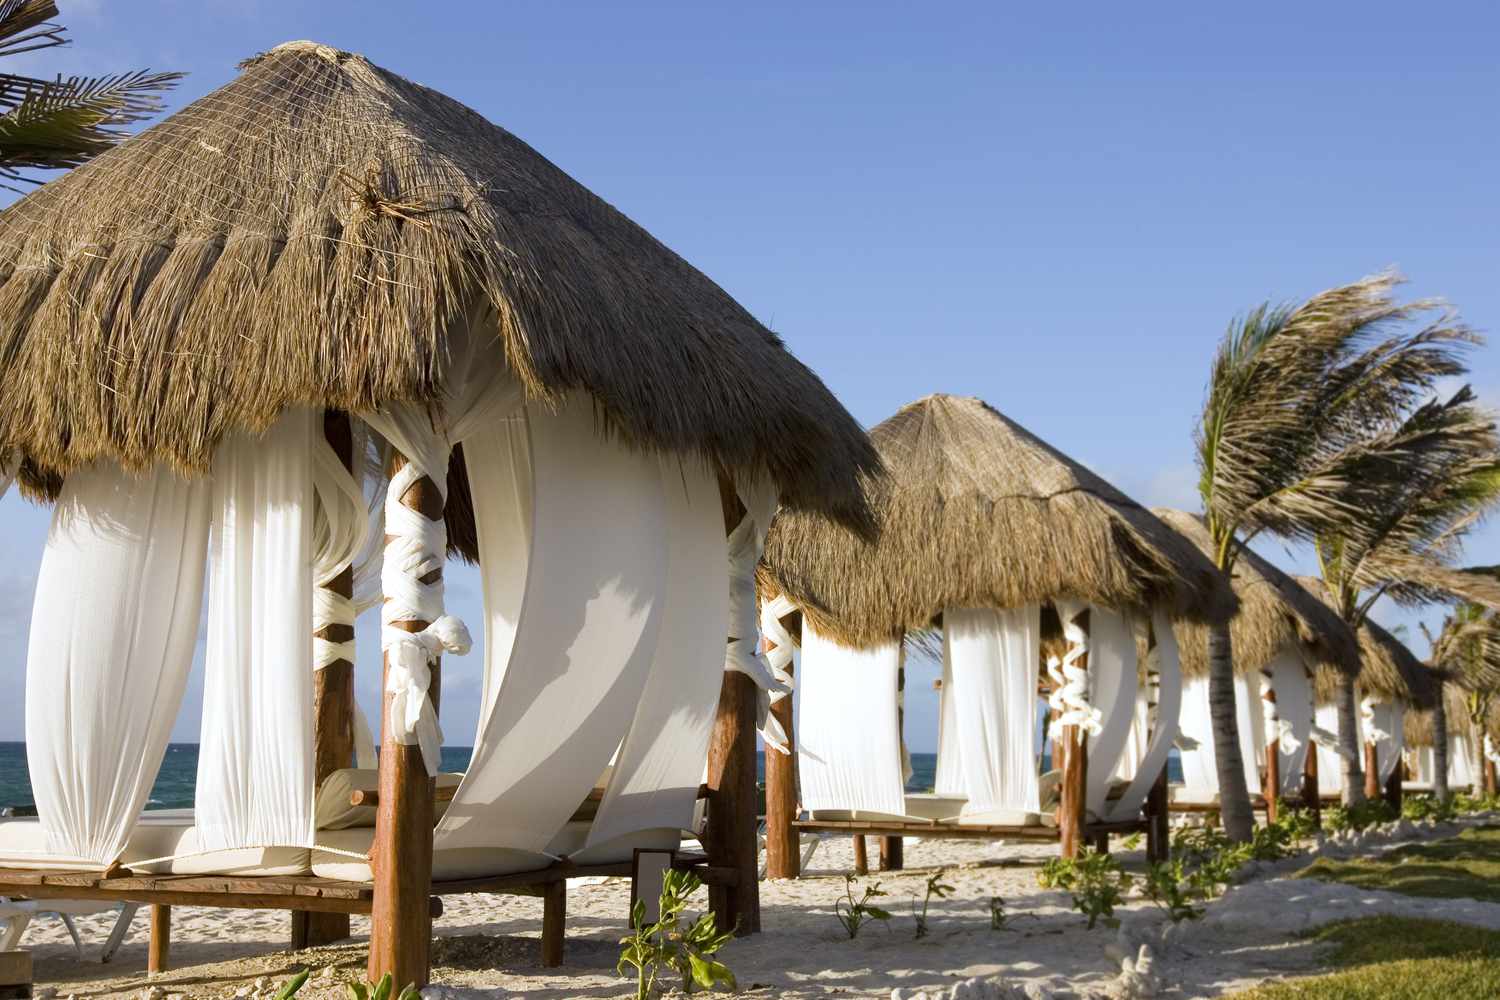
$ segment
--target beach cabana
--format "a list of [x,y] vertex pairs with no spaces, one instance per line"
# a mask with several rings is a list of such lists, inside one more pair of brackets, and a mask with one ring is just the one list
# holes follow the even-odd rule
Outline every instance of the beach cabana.
[[[1235,673],[1240,745],[1247,786],[1252,796],[1260,796],[1273,820],[1276,798],[1300,799],[1317,776],[1316,755],[1311,756],[1311,779],[1307,763],[1315,710],[1313,681],[1320,666],[1354,675],[1359,670],[1359,650],[1354,634],[1335,612],[1290,576],[1247,547],[1239,554],[1230,582],[1240,603],[1230,626]],[[1184,680],[1181,715],[1183,784],[1171,789],[1174,809],[1213,809],[1218,805],[1219,782],[1208,696],[1208,629],[1190,620],[1175,624]],[[1159,507],[1153,512],[1210,557],[1213,540],[1200,516]],[[1274,757],[1266,751],[1272,745],[1278,749]],[[1269,787],[1274,769],[1276,789]]]
[[[1483,794],[1487,773],[1495,770],[1494,757],[1500,757],[1494,738],[1500,727],[1496,719],[1497,712],[1492,708],[1486,728],[1476,727],[1470,713],[1466,692],[1459,684],[1452,682],[1444,685],[1443,695],[1446,707],[1448,786],[1451,790],[1468,789],[1475,795]],[[1434,747],[1434,710],[1405,712],[1404,728],[1405,756],[1407,768],[1403,791],[1429,792],[1433,790],[1436,771]]]
[[[28,496],[56,503],[35,597],[26,683],[28,760],[40,818],[0,825],[0,895],[128,900],[153,904],[157,929],[172,903],[273,908],[324,914],[373,913],[369,975],[426,982],[431,918],[444,892],[520,892],[545,896],[544,959],[560,958],[564,880],[572,874],[630,874],[636,851],[676,852],[693,815],[708,758],[708,858],[677,856],[712,882],[720,915],[754,930],[754,706],[754,564],[775,503],[866,531],[863,480],[879,470],[866,436],[818,379],[719,287],[521,141],[453,100],[330,46],[295,41],[248,60],[234,81],[0,212],[0,453]],[[469,630],[444,610],[443,565],[449,551],[481,566],[483,663],[470,667],[480,702],[472,763],[460,778],[439,778],[441,654],[466,652]],[[141,815],[187,680],[207,587],[206,692],[194,816]],[[352,640],[358,607],[380,604],[385,668],[378,770],[357,770]],[[370,449],[382,456],[378,473],[362,475]],[[365,496],[384,497],[370,526]]]
[[[1406,712],[1430,709],[1436,702],[1440,686],[1435,672],[1420,661],[1407,646],[1379,624],[1367,618],[1357,630],[1361,666],[1356,683],[1356,745],[1361,747],[1366,797],[1385,796],[1399,807],[1402,782],[1401,762],[1403,756]],[[1317,738],[1319,791],[1324,799],[1339,798],[1344,784],[1336,740],[1339,728],[1336,704],[1339,676],[1325,666],[1316,672],[1314,690],[1317,707],[1314,724],[1326,735]],[[1299,575],[1297,581],[1331,608],[1332,602],[1323,580]]]
[[[795,866],[794,829],[900,836],[1058,839],[1069,856],[1085,841],[1143,827],[1142,809],[1164,766],[1176,729],[1176,649],[1171,620],[1224,621],[1235,602],[1225,580],[1193,545],[1109,484],[978,399],[935,394],[905,407],[870,432],[889,472],[870,493],[879,534],[873,540],[818,514],[783,509],[772,524],[761,569],[764,629],[779,644],[800,611],[801,653],[797,756],[800,797],[784,768],[768,769],[768,854],[772,876]],[[910,638],[942,634],[944,673],[936,795],[904,794],[899,701],[903,647]],[[1138,638],[1167,682],[1138,774],[1121,784],[1113,776],[1130,734],[1139,681]],[[1038,773],[1037,697],[1048,691],[1060,728],[1060,774],[1044,781]],[[1046,621],[1052,623],[1059,654],[1043,663]],[[1055,820],[1044,785],[1060,785]]]

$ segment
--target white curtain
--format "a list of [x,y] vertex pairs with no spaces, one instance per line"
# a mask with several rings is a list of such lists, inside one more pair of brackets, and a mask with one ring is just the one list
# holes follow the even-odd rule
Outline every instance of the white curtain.
[[725,561],[726,542],[717,477],[711,468],[696,460],[662,459],[666,502],[668,579],[657,650],[629,728],[579,862],[617,838],[646,831],[658,832],[658,842],[635,844],[642,847],[676,848],[679,832],[691,825],[721,687],[721,674],[713,668],[720,657],[729,617],[727,590],[715,585]]
[[1108,807],[1106,814],[1112,818],[1129,818],[1138,814],[1167,760],[1179,732],[1183,688],[1178,645],[1169,619],[1163,612],[1155,612],[1152,621],[1153,644],[1148,654],[1157,679],[1157,703],[1145,752],[1132,773],[1129,784],[1122,795]]
[[1085,801],[1087,810],[1099,816],[1105,815],[1107,797],[1118,762],[1124,750],[1135,715],[1136,693],[1139,685],[1136,643],[1133,626],[1129,620],[1113,611],[1095,606],[1090,609],[1088,671],[1090,691],[1089,701],[1101,714],[1102,727],[1088,741],[1088,777]]
[[195,800],[197,834],[202,850],[311,845],[314,797],[312,631],[313,415],[299,408],[285,413],[262,439],[237,433],[220,444],[212,468],[207,641],[202,723]]
[[965,790],[956,702],[953,696],[954,677],[949,639],[945,630],[944,639],[941,689],[939,693],[939,733],[934,792],[941,795],[963,795]]
[[[1341,758],[1334,747],[1319,740],[1317,744],[1318,762],[1318,779],[1320,795],[1339,795],[1342,790]],[[1315,725],[1335,737],[1339,734],[1338,716],[1336,706],[1330,704],[1316,707],[1314,718]],[[1358,745],[1362,746],[1361,741],[1356,741]]]
[[1482,782],[1482,769],[1474,764],[1472,740],[1456,734],[1449,737],[1449,776],[1450,788],[1456,789],[1472,787]]
[[1278,757],[1281,781],[1281,795],[1288,796],[1296,794],[1301,787],[1314,713],[1312,682],[1301,654],[1295,647],[1288,647],[1279,653],[1272,663],[1273,686],[1276,696],[1276,709],[1280,720],[1286,724],[1291,741],[1295,741],[1295,748],[1289,753],[1286,748],[1290,741],[1276,741],[1282,744]]
[[[579,395],[554,414],[533,404],[526,407],[533,485],[531,549],[519,619],[504,604],[514,591],[492,592],[495,577],[512,571],[503,558],[514,549],[515,511],[504,509],[515,489],[514,455],[508,430],[495,426],[477,431],[464,442],[478,521],[497,525],[500,552],[486,552],[487,535],[480,541],[486,593],[486,698],[470,768],[436,831],[439,850],[499,846],[541,854],[591,789],[629,728],[656,649],[667,580],[666,507],[660,461],[600,437],[589,401]],[[498,659],[509,648],[508,664]]]
[[[1181,714],[1181,733],[1197,743],[1196,749],[1181,754],[1185,787],[1202,794],[1217,794],[1219,790],[1215,748],[1209,706],[1209,682],[1207,676],[1187,679],[1184,684]],[[1248,791],[1253,795],[1261,791],[1258,763],[1263,744],[1262,723],[1259,703],[1258,682],[1237,674],[1235,680],[1235,692],[1240,749]]]
[[803,808],[813,811],[856,811],[898,816],[906,813],[896,706],[896,686],[901,657],[900,643],[892,642],[867,650],[850,649],[820,635],[804,620],[799,683],[797,756]]
[[29,774],[41,822],[54,856],[105,867],[119,856],[146,801],[163,756],[189,673],[199,624],[209,520],[208,481],[187,481],[162,468],[137,476],[100,463],[69,475],[56,505],[40,569],[32,618],[26,678],[26,736]]
[[965,821],[985,822],[985,815],[1000,811],[1039,812],[1034,721],[1040,659],[1040,607],[1035,605],[1014,609],[944,609],[945,677],[950,671],[966,801],[960,814]]
[[1386,701],[1376,705],[1374,711],[1374,726],[1387,736],[1377,742],[1378,777],[1382,785],[1390,778],[1401,758],[1404,747],[1404,727],[1405,705],[1399,701]]

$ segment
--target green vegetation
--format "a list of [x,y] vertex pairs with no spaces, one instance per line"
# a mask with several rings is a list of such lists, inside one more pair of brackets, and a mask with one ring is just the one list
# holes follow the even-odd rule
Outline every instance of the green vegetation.
[[1098,853],[1090,849],[1081,853],[1077,859],[1052,858],[1045,863],[1038,875],[1038,883],[1044,888],[1060,889],[1071,893],[1074,908],[1087,917],[1087,927],[1092,930],[1101,919],[1111,927],[1119,923],[1113,916],[1115,906],[1121,903],[1132,883],[1131,878],[1112,855]]
[[1449,922],[1380,917],[1325,926],[1309,937],[1312,941],[1334,945],[1329,965],[1342,970],[1332,975],[1261,987],[1235,995],[1232,1000],[1451,1000],[1455,997],[1500,997],[1500,933]]
[[1299,877],[1314,878],[1429,898],[1467,898],[1500,903],[1500,827],[1484,827],[1466,831],[1458,837],[1430,843],[1409,845],[1374,858],[1337,861],[1323,857],[1300,872]]
[[1348,830],[1362,830],[1372,826],[1392,821],[1396,818],[1395,810],[1383,799],[1368,799],[1347,807],[1341,806],[1332,806],[1325,812],[1324,827],[1336,833]]
[[387,972],[378,983],[350,983],[345,986],[349,1000],[420,1000],[420,994],[414,984],[406,986],[398,995],[394,994],[393,977]]
[[[926,880],[925,893],[918,910],[917,902],[913,899],[912,910],[916,926],[915,937],[919,939],[925,937],[928,932],[928,907],[931,899],[935,896],[940,899],[946,898],[956,891],[956,887],[946,884],[941,881],[945,873],[941,868]],[[994,918],[992,911],[992,928]]]
[[866,886],[860,899],[856,901],[853,895],[854,877],[846,874],[845,878],[846,888],[844,897],[835,902],[835,914],[851,940],[856,938],[862,925],[868,920],[890,921],[892,917],[890,913],[882,908],[872,905],[870,901],[889,894],[880,889],[880,882]]
[[660,977],[669,970],[680,975],[683,992],[691,994],[696,986],[709,990],[720,984],[732,990],[736,988],[735,977],[729,968],[712,957],[733,937],[732,932],[718,932],[712,914],[704,914],[689,925],[681,919],[689,899],[703,884],[698,877],[688,872],[670,870],[664,874],[659,904],[659,917],[654,923],[645,922],[645,900],[637,900],[631,912],[632,933],[620,941],[622,948],[616,970],[623,975],[631,969],[636,977],[638,1000],[647,1000],[660,994]]

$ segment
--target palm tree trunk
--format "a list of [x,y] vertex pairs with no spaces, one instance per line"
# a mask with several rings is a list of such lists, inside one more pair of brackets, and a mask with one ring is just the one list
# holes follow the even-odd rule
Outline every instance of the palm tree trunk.
[[1436,800],[1440,803],[1448,801],[1451,795],[1448,785],[1448,741],[1445,702],[1442,681],[1438,680],[1438,697],[1433,713],[1433,758],[1434,762],[1433,793]]
[[1341,750],[1342,801],[1345,807],[1365,802],[1364,778],[1360,740],[1357,729],[1355,680],[1351,676],[1342,676],[1337,689],[1336,706],[1338,721],[1338,737]]
[[1235,684],[1231,638],[1227,624],[1211,626],[1209,633],[1209,702],[1219,784],[1220,811],[1225,833],[1234,841],[1242,843],[1252,840],[1254,826],[1254,814],[1246,783],[1238,730]]

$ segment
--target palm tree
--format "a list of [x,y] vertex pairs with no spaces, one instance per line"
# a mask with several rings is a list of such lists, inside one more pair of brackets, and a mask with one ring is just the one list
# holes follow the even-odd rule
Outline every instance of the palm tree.
[[1431,647],[1429,663],[1439,674],[1439,700],[1433,712],[1434,796],[1444,802],[1452,795],[1448,785],[1448,752],[1446,683],[1456,683],[1463,693],[1461,701],[1474,743],[1472,759],[1484,766],[1483,734],[1490,716],[1491,705],[1500,689],[1500,615],[1473,602],[1461,602],[1448,614],[1436,638],[1423,626]]
[[[1416,408],[1396,425],[1378,435],[1374,453],[1381,461],[1389,461],[1397,475],[1377,476],[1383,495],[1370,507],[1370,514],[1339,528],[1320,532],[1315,543],[1322,576],[1338,612],[1352,628],[1360,628],[1376,601],[1386,596],[1407,607],[1463,599],[1500,607],[1500,581],[1485,573],[1453,567],[1466,535],[1500,500],[1500,453],[1492,417],[1477,406],[1467,386],[1445,401],[1433,400]],[[1339,686],[1340,742],[1347,754],[1343,758],[1344,802],[1359,802],[1364,796],[1364,780],[1352,721],[1356,678],[1344,676]]]
[[[36,182],[22,171],[33,169],[62,169],[76,167],[124,138],[122,127],[160,111],[160,95],[182,77],[180,73],[153,73],[143,70],[96,77],[60,77],[50,80],[0,72],[0,178],[13,182]],[[69,44],[63,27],[50,22],[59,12],[53,0],[0,0],[0,58]],[[14,184],[0,184],[14,191]]]
[[[1413,330],[1401,330],[1436,310],[1436,302],[1397,303],[1392,295],[1399,277],[1389,272],[1324,292],[1295,307],[1262,305],[1231,325],[1215,356],[1200,424],[1195,434],[1201,498],[1219,569],[1232,574],[1240,552],[1259,533],[1308,542],[1352,530],[1384,501],[1389,477],[1401,475],[1399,458],[1423,443],[1392,438],[1389,430],[1440,381],[1465,373],[1461,352],[1477,339],[1444,312]],[[1233,652],[1227,626],[1209,631],[1210,706],[1220,784],[1221,814],[1226,832],[1237,841],[1249,840],[1254,822],[1240,755],[1234,695]],[[1352,704],[1345,721],[1341,705],[1341,728],[1353,729]]]

